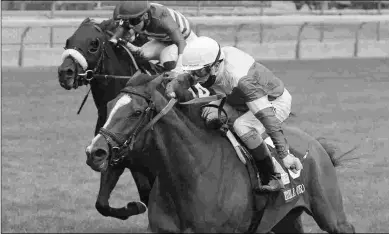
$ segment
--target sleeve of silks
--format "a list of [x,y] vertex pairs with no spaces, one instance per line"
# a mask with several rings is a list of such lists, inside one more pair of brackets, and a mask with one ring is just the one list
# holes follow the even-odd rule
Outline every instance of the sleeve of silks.
[[177,45],[178,49],[178,55],[182,54],[186,45],[186,42],[184,37],[181,32],[179,27],[177,24],[170,15],[169,13],[163,13],[167,15],[160,21],[161,25],[164,29],[174,44]]
[[[288,154],[288,145],[285,137],[283,133],[281,125],[281,121],[275,116],[274,108],[272,107],[267,107],[261,110],[260,110],[255,113],[255,117],[262,123],[266,130],[266,132],[270,137],[272,140],[278,154],[281,159],[285,158]],[[253,111],[252,110],[249,105],[250,110]]]

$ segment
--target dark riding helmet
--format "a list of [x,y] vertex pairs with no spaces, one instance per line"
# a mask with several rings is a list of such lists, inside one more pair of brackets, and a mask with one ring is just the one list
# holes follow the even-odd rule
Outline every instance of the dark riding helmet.
[[149,2],[147,0],[145,1],[123,1],[115,7],[113,15],[114,20],[121,20],[119,19],[126,20],[133,19],[137,18],[141,16],[147,11],[149,10],[150,6]]

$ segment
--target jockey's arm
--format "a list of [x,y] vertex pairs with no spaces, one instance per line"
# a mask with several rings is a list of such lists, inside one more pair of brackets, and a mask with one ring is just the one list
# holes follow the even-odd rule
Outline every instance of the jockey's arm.
[[175,21],[170,17],[165,17],[162,22],[162,24],[173,43],[178,47],[178,55],[177,64],[181,64],[183,51],[187,44],[184,37],[181,32],[180,29]]
[[281,159],[285,158],[288,154],[288,145],[285,137],[283,133],[281,125],[281,121],[275,116],[274,108],[268,99],[268,96],[261,86],[253,82],[248,79],[242,78],[238,83],[238,87],[245,95],[246,103],[250,110],[261,123],[262,123],[266,130],[266,132],[272,140],[275,146],[277,153]]

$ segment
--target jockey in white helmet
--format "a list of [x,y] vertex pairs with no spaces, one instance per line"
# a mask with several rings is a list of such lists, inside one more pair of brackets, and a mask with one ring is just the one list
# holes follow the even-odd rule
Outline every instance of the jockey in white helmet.
[[[185,48],[183,55],[183,69],[191,75],[182,74],[168,84],[166,90],[166,95],[172,98],[176,96],[174,91],[180,88],[186,88],[198,82],[204,87],[212,87],[216,93],[223,93],[227,95],[227,99],[224,109],[232,120],[234,130],[248,148],[255,159],[262,175],[270,180],[267,184],[261,186],[260,191],[278,191],[285,187],[280,180],[280,175],[275,171],[269,150],[261,135],[266,132],[273,141],[278,155],[282,160],[285,167],[294,171],[302,169],[302,165],[299,159],[290,153],[288,145],[280,124],[290,115],[292,98],[282,81],[263,65],[255,61],[252,56],[234,47],[228,46],[222,47],[214,40],[208,37],[199,37]],[[203,111],[202,116],[209,124],[218,117],[216,108],[206,107]],[[210,102],[219,105],[220,101]]]
[[116,43],[117,38],[130,38],[134,41],[135,35],[139,34],[147,36],[151,40],[140,47],[135,46],[130,43],[126,43],[130,51],[148,60],[158,60],[165,69],[170,70],[174,69],[178,72],[181,72],[182,56],[183,51],[186,45],[197,37],[191,28],[189,20],[179,12],[159,4],[146,1],[123,1],[116,6],[113,17],[118,23],[117,31],[111,40]]

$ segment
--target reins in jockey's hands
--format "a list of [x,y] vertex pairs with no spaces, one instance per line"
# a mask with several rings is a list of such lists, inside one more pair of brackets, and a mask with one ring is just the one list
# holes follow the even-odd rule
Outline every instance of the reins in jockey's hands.
[[288,155],[284,158],[282,160],[285,167],[289,169],[294,173],[296,173],[303,168],[301,161],[299,159],[289,152],[288,151]]

